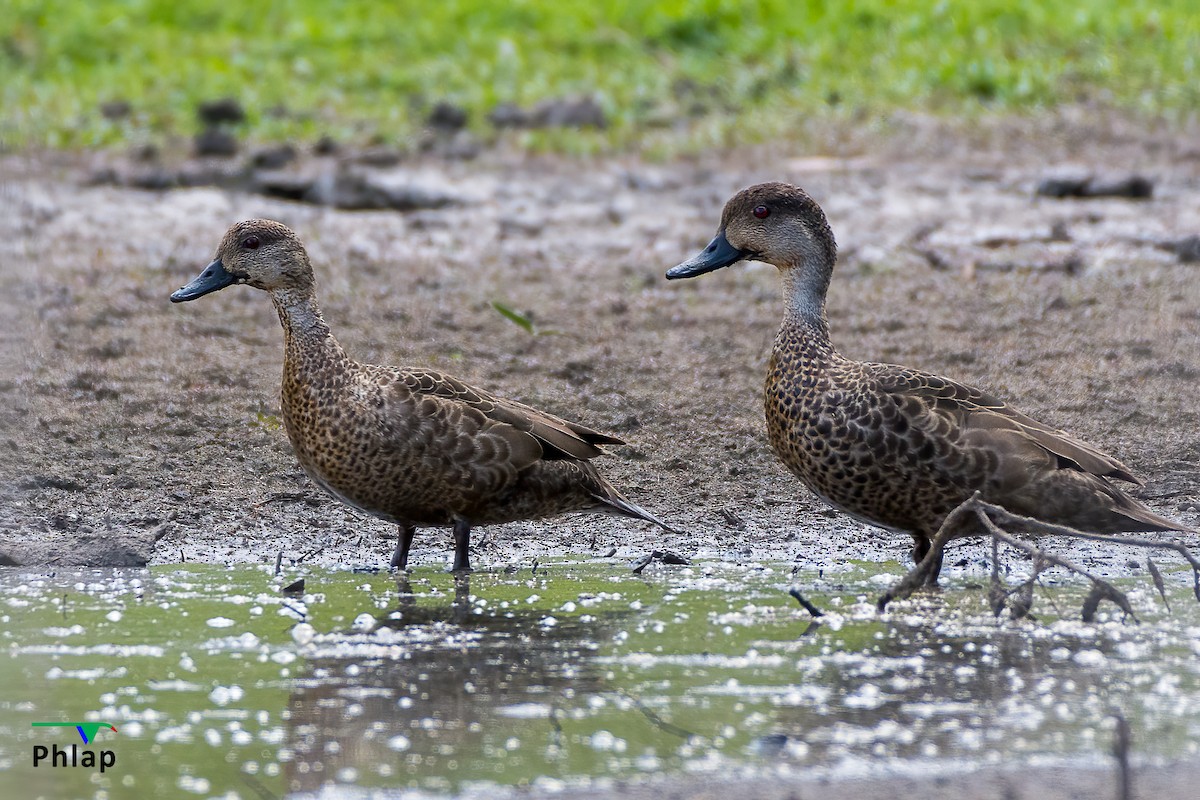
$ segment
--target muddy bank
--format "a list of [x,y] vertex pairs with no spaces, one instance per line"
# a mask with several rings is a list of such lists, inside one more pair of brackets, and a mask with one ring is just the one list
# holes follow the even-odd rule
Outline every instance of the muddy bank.
[[[1200,519],[1200,418],[1195,397],[1200,368],[1200,269],[1178,250],[1200,220],[1200,156],[1187,137],[1061,119],[956,132],[918,122],[870,141],[811,138],[809,143],[653,165],[619,158],[579,161],[487,152],[473,163],[432,159],[390,167],[389,179],[448,189],[459,203],[415,212],[345,211],[208,187],[159,192],[86,184],[105,156],[7,156],[0,164],[6,213],[0,217],[0,555],[20,563],[269,562],[277,558],[343,566],[386,566],[395,529],[330,501],[301,475],[278,422],[281,334],[269,301],[253,289],[233,289],[178,308],[166,296],[204,266],[229,222],[256,215],[278,219],[298,230],[314,258],[325,315],[345,348],[359,360],[436,367],[484,387],[613,433],[629,442],[602,461],[602,471],[635,500],[690,532],[682,538],[622,520],[580,517],[499,527],[476,534],[477,565],[486,568],[551,552],[642,554],[652,547],[717,556],[768,555],[831,568],[850,559],[903,560],[909,545],[827,510],[777,465],[765,442],[759,393],[765,361],[781,308],[774,269],[752,264],[683,285],[667,284],[661,273],[707,241],[728,194],[756,180],[781,179],[802,184],[828,210],[842,253],[829,298],[833,338],[849,356],[909,364],[989,388],[1031,415],[1065,428],[1117,455],[1147,482],[1140,494],[1154,509],[1195,526]],[[1146,175],[1154,184],[1150,199],[1037,197],[1042,180],[1063,173]],[[417,566],[443,568],[450,551],[450,532],[424,531],[413,545]],[[1127,573],[1139,554],[1088,546],[1071,548],[1082,561]],[[977,562],[985,551],[965,543],[947,564]],[[532,321],[533,334],[496,312],[498,302]]]

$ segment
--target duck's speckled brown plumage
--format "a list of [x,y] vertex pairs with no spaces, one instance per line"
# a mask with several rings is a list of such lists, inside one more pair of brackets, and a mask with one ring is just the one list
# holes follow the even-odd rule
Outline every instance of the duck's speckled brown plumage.
[[226,235],[211,266],[190,285],[171,296],[174,301],[189,300],[233,283],[244,283],[269,291],[286,336],[282,388],[282,415],[288,437],[305,472],[322,488],[351,506],[400,525],[402,531],[392,565],[405,569],[414,526],[454,526],[456,539],[455,569],[467,568],[469,527],[546,517],[573,511],[596,511],[626,515],[668,527],[626,499],[599,474],[589,460],[601,454],[598,444],[621,444],[620,440],[514,402],[498,398],[435,371],[359,364],[347,356],[320,315],[309,258],[294,233],[280,223],[252,220],[235,224]]
[[734,196],[725,207],[718,236],[701,254],[668,272],[668,278],[691,277],[747,258],[775,264],[783,275],[786,312],[771,354],[765,388],[766,423],[771,444],[778,457],[802,482],[829,503],[866,522],[913,535],[915,557],[919,562],[948,513],[978,490],[985,500],[1022,515],[1095,532],[1187,530],[1157,515],[1115,487],[1109,480],[1138,481],[1121,462],[1074,438],[1019,413],[988,393],[947,379],[901,366],[852,361],[838,354],[830,340],[823,306],[836,257],[836,244],[822,209],[801,189],[780,182],[754,186]]

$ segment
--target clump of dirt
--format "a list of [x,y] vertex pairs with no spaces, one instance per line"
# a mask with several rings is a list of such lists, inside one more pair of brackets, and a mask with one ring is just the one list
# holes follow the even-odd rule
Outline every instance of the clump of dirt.
[[[477,532],[478,566],[553,551],[642,554],[656,548],[692,554],[779,556],[822,567],[853,559],[904,560],[909,543],[828,510],[779,466],[765,441],[760,394],[765,361],[781,310],[775,270],[753,263],[681,285],[666,283],[662,273],[709,240],[727,196],[749,183],[776,178],[802,184],[826,208],[843,252],[829,298],[834,341],[851,357],[909,364],[988,388],[1027,413],[1091,441],[1122,459],[1147,481],[1142,496],[1154,509],[1194,526],[1200,519],[1200,416],[1195,399],[1200,360],[1200,279],[1174,245],[1198,233],[1200,162],[1182,137],[1047,124],[1020,135],[1009,122],[966,134],[912,122],[893,137],[845,155],[807,152],[798,144],[654,165],[618,158],[585,161],[486,153],[472,164],[430,157],[411,167],[411,178],[459,198],[457,204],[411,212],[333,210],[208,186],[157,192],[87,184],[97,156],[9,155],[0,164],[5,212],[0,225],[0,552],[21,563],[98,564],[118,545],[131,562],[296,560],[346,566],[386,565],[396,530],[331,501],[302,476],[278,422],[281,331],[265,295],[237,287],[180,307],[166,297],[204,267],[229,223],[252,216],[273,217],[296,229],[311,251],[326,317],[348,352],[363,361],[437,367],[488,389],[619,435],[627,441],[599,465],[632,499],[689,532],[677,538],[623,519],[568,517]],[[1151,199],[1036,197],[1037,184],[1054,169],[1100,171],[1112,164],[1156,179]],[[417,565],[449,556],[449,532],[422,531],[413,548]],[[1083,560],[1128,571],[1126,552],[1090,546]],[[946,564],[987,555],[965,544]],[[495,303],[533,323],[516,325]]]

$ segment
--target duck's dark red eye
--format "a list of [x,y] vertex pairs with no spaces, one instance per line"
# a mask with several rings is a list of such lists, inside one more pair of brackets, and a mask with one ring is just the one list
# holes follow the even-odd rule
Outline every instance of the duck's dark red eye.
[[244,239],[242,245],[245,249],[252,250],[258,249],[260,245],[260,238],[254,235],[250,235]]
[[752,213],[756,218],[763,219],[767,218],[771,212],[767,206],[763,205],[759,205],[753,209]]

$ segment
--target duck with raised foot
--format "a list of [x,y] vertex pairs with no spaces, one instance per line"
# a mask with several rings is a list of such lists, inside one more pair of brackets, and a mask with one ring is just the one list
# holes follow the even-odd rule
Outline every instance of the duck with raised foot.
[[416,527],[453,527],[455,546],[454,571],[469,570],[469,536],[472,526],[537,519],[575,511],[610,513],[652,522],[671,532],[676,531],[624,497],[598,473],[590,460],[603,453],[599,446],[622,444],[621,440],[472,387],[452,377],[431,370],[360,364],[350,358],[336,341],[318,308],[313,271],[307,253],[294,232],[278,222],[258,219],[235,223],[225,235],[212,262],[191,282],[171,295],[171,302],[189,301],[238,283],[267,291],[274,303],[285,334],[281,408],[285,429],[302,468],[317,485],[344,503],[399,526],[399,539],[390,564],[404,570]]
[[[1090,532],[1187,531],[1186,527],[1154,513],[1113,485],[1112,480],[1140,483],[1123,464],[1094,447],[1020,413],[987,392],[942,377],[902,366],[853,361],[839,354],[830,340],[824,305],[836,259],[836,242],[823,210],[803,189],[784,183],[763,183],[738,192],[724,207],[718,233],[701,253],[666,272],[667,279],[689,278],[751,259],[777,266],[783,282],[784,316],[769,361],[765,389],[765,414],[770,444],[783,464],[825,502],[864,522],[913,536],[913,560],[920,565],[946,515],[978,491],[982,499],[1017,514]],[[928,584],[937,583],[941,554],[925,575]],[[972,535],[982,529],[966,528],[960,535]]]

